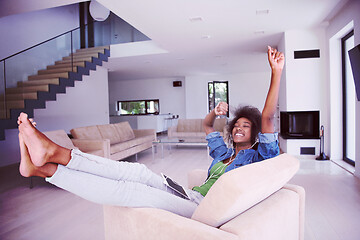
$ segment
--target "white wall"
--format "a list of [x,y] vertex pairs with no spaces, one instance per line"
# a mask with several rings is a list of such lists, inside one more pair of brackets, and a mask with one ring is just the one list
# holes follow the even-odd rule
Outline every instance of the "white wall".
[[[204,118],[208,112],[208,82],[213,81],[229,81],[229,105],[230,112],[240,105],[251,105],[257,107],[262,112],[270,82],[271,75],[269,66],[269,72],[243,73],[227,75],[207,76],[190,76],[186,77],[185,91],[186,97],[186,118]],[[266,54],[264,54],[264,58],[266,58]]]
[[[320,125],[324,125],[325,131],[329,130],[328,122],[327,118],[329,110],[327,103],[328,98],[326,90],[327,56],[326,39],[325,29],[319,28],[320,29],[300,30],[293,30],[285,32],[284,39],[285,43],[281,45],[285,46],[286,64],[286,69],[284,78],[285,84],[281,89],[280,95],[282,99],[286,97],[286,108],[281,104],[281,111],[303,111],[320,110]],[[298,140],[297,139],[285,140],[281,139],[282,150],[293,155],[300,155],[300,147],[315,147],[315,155],[319,154],[320,140],[308,140],[304,139]],[[320,49],[320,58],[316,58],[294,59],[294,51],[301,50],[312,50],[314,49]],[[324,153],[328,153],[329,149],[327,146]],[[282,93],[285,89],[286,93]]]
[[[117,101],[137,100],[152,99],[159,99],[160,109],[160,114],[166,114],[170,113],[179,115],[180,118],[185,118],[185,82],[183,78],[166,78],[152,79],[130,80],[125,80],[117,81],[116,79],[117,73],[109,73],[109,91],[110,107],[114,108]],[[182,81],[182,87],[173,87],[173,81]]]
[[75,87],[68,87],[66,90],[66,94],[57,94],[57,101],[48,101],[46,104],[46,109],[36,109],[34,112],[35,119],[38,125],[38,129],[42,131],[47,131],[59,129],[63,129],[69,133],[70,129],[77,127],[88,126],[98,124],[109,124],[109,114],[108,75],[107,69],[98,65],[96,71],[90,71],[90,76],[83,76],[83,81],[75,81]]
[[[339,61],[340,47],[340,39],[349,32],[352,27],[354,30],[354,36],[355,46],[360,44],[360,1],[354,0],[350,0],[331,21],[326,33],[327,40],[331,42],[329,43],[330,55],[329,68],[330,70],[329,85],[331,85],[330,93],[331,93],[329,101],[331,109],[331,115],[329,115],[331,126],[331,156],[337,158],[342,158],[342,138],[341,131],[337,130],[342,128],[342,122],[338,116],[342,114],[342,110],[336,101],[341,101],[341,92],[339,93],[338,89],[342,80],[341,79],[341,66]],[[355,128],[356,135],[356,141],[355,146],[359,146],[360,142],[360,102],[356,101],[356,130]],[[355,175],[360,178],[360,148],[356,147],[355,164]]]
[[0,60],[25,49],[46,40],[75,28],[79,27],[79,12],[77,4],[65,6],[20,14],[12,15],[0,18],[0,27],[1,31],[0,38]]
[[[78,81],[75,83],[75,87],[68,87],[66,90],[66,94],[57,94],[57,101],[50,101],[46,103],[46,109],[39,109],[34,111],[34,118],[37,123],[37,128],[41,131],[46,131],[64,129],[67,133],[71,128],[98,124],[105,124],[109,123],[108,103],[108,78],[107,69],[101,67],[97,67],[97,71],[90,71],[90,76],[84,76],[82,81]],[[1,157],[0,166],[4,166],[19,162],[20,160],[18,140],[17,136],[18,132],[17,129],[6,130],[6,138],[4,141],[0,141],[0,149]]]

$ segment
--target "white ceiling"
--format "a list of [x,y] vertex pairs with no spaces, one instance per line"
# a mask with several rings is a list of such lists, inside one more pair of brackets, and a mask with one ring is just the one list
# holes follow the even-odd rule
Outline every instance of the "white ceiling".
[[[284,32],[290,30],[296,30],[327,26],[327,22],[348,0],[196,0],[154,0],[150,1],[136,0],[97,0],[113,12],[153,40],[160,47],[165,49],[168,53],[121,58],[110,58],[109,63],[105,64],[113,72],[121,73],[116,75],[116,80],[125,79],[148,78],[179,76],[225,74],[242,72],[269,71],[266,56],[267,45],[276,46],[279,42]],[[202,21],[193,21],[189,19],[202,17]],[[263,12],[268,10],[268,14],[257,14],[257,11]],[[255,62],[259,64],[248,64]]]
[[[152,39],[152,43],[163,53],[139,55],[130,57],[109,58],[109,62],[105,64],[115,76],[117,80],[168,77],[179,77],[193,75],[217,75],[244,72],[269,71],[266,56],[267,45],[276,46],[285,31],[305,29],[327,26],[327,21],[349,0],[97,0],[102,4],[140,31]],[[55,0],[51,1],[35,0],[1,0],[0,17],[12,14],[75,3],[82,0]],[[191,21],[191,18],[198,18],[201,17],[202,21]],[[268,14],[257,14],[257,11],[268,11]]]

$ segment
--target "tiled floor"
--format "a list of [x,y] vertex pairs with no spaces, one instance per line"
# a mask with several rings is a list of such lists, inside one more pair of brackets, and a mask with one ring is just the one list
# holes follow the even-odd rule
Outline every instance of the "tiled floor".
[[[46,183],[40,179],[35,179],[35,186],[32,190],[28,188],[29,181],[19,176],[16,169],[9,169],[5,175],[0,176],[0,239],[34,239],[38,240],[45,239],[104,239],[104,232],[102,206],[89,202]],[[360,219],[360,180],[347,171],[330,161],[318,161],[311,159],[300,159],[301,168],[291,182],[302,186],[306,189],[306,207],[305,240],[360,240],[360,229],[357,225]],[[173,147],[171,153],[165,149],[163,160],[159,150],[153,159],[151,149],[138,154],[138,162],[145,164],[156,173],[164,172],[183,185],[187,184],[186,173],[192,169],[197,168],[207,169],[210,162],[207,156],[207,147]],[[128,161],[135,161],[135,157],[130,157]]]

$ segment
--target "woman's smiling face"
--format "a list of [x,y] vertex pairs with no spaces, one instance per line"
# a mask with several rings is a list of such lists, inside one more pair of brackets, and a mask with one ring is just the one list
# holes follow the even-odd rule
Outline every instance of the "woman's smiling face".
[[237,144],[237,143],[241,143],[241,145],[246,144],[251,144],[251,130],[252,124],[250,120],[244,117],[240,117],[236,122],[232,131],[233,142]]

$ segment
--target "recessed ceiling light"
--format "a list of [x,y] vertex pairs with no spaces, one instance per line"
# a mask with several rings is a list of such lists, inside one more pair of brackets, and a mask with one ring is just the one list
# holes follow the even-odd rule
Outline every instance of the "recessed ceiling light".
[[264,15],[269,14],[269,10],[267,9],[263,10],[256,10],[256,15]]
[[212,37],[209,35],[202,35],[201,38],[204,39],[210,39]]
[[191,17],[189,18],[190,22],[199,22],[203,21],[203,18],[200,16],[194,16],[196,17]]

